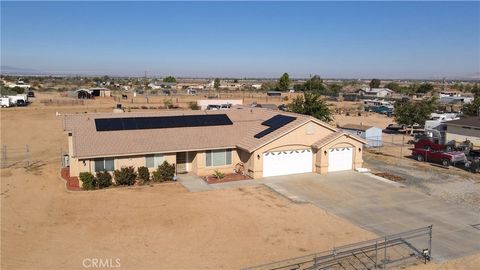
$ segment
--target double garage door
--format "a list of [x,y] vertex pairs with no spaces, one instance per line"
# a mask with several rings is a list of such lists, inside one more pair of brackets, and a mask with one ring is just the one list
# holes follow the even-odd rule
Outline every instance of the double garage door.
[[313,166],[313,157],[311,149],[302,149],[300,150],[294,150],[271,152],[267,152],[263,154],[263,177],[273,176],[293,174],[300,173],[312,172]]
[[[309,149],[302,149],[300,150],[294,150],[271,152],[267,152],[263,154],[263,177],[312,172],[313,168],[313,152]],[[345,147],[341,147],[337,148],[330,148],[328,154],[328,172],[351,170],[353,166],[353,148]]]

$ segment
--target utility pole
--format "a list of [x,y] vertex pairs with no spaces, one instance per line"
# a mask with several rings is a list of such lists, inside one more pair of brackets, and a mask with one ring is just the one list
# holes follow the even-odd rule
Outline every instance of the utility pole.
[[312,74],[308,75],[310,76],[310,84],[309,82],[310,93],[312,91],[311,86],[312,88]]

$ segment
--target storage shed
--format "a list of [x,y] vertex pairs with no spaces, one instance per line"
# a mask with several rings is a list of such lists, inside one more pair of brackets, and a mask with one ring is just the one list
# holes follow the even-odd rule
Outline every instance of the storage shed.
[[382,146],[382,129],[380,128],[371,126],[354,124],[347,124],[341,127],[344,131],[358,136],[366,140],[367,142],[366,148],[367,147],[377,147]]

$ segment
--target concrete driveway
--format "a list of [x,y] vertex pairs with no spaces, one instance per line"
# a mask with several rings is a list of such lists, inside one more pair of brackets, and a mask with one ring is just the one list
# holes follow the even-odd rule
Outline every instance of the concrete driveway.
[[279,181],[275,177],[265,178],[266,185],[288,197],[294,197],[314,204],[350,221],[355,224],[381,236],[405,231],[433,224],[432,256],[434,260],[443,261],[480,252],[480,229],[476,229],[472,225],[480,223],[480,213],[443,201],[438,198],[420,193],[408,188],[381,181],[365,174],[350,171],[348,172],[332,173],[328,175],[306,174],[291,176],[289,180]]

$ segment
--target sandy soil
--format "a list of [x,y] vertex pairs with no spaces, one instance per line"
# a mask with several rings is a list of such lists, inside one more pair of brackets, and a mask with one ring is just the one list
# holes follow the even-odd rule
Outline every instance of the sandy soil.
[[83,269],[82,261],[87,258],[120,260],[123,269],[196,268],[238,268],[330,249],[334,246],[375,238],[372,234],[309,204],[294,204],[264,188],[259,187],[198,193],[189,193],[180,184],[174,183],[132,188],[118,188],[89,192],[69,192],[65,190],[65,182],[59,177],[60,161],[60,149],[66,149],[66,137],[62,131],[61,117],[55,117],[56,112],[111,111],[112,101],[98,101],[98,106],[91,102],[82,106],[46,106],[37,102],[26,108],[10,108],[1,110],[1,142],[9,147],[28,144],[34,165],[27,169],[18,166],[1,170],[1,269]]

